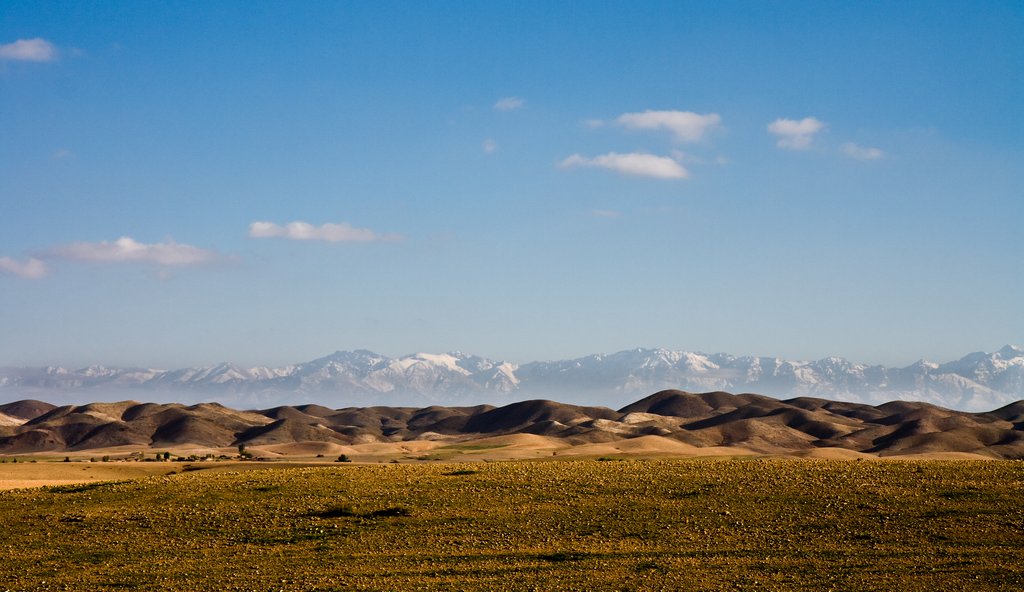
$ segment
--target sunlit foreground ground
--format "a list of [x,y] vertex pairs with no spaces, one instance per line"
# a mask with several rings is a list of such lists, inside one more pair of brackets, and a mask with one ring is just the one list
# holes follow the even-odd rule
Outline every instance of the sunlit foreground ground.
[[[312,467],[251,463],[188,471],[176,463],[132,463],[149,471],[178,472],[117,483],[101,481],[0,492],[0,590],[755,590],[1016,590],[1024,588],[1024,463],[1013,461],[613,460],[518,461],[485,463],[343,464]],[[81,463],[40,463],[35,469],[83,470]]]

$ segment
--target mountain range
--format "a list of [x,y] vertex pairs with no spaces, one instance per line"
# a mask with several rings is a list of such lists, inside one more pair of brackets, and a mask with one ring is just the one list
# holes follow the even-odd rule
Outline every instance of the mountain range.
[[250,447],[261,455],[351,455],[357,460],[371,460],[383,450],[410,452],[417,450],[459,454],[484,449],[489,454],[517,452],[528,456],[614,452],[693,456],[769,454],[835,458],[857,458],[898,455],[942,455],[960,458],[1024,458],[1024,400],[982,414],[948,410],[927,403],[894,401],[875,406],[805,397],[782,400],[755,394],[698,393],[668,390],[652,394],[617,410],[601,406],[579,406],[547,400],[525,400],[503,406],[481,405],[466,407],[350,407],[333,409],[317,405],[281,406],[260,410],[238,411],[213,402],[193,405],[126,402],[59,406],[31,400],[0,405],[0,455],[166,449],[225,453],[236,447]]
[[0,401],[30,398],[66,403],[133,398],[146,401],[173,400],[181,402],[218,401],[227,404],[252,406],[293,403],[315,403],[327,405],[452,405],[499,404],[530,398],[552,398],[573,403],[617,406],[648,393],[663,390],[754,392],[779,398],[806,396],[870,404],[896,400],[921,401],[952,409],[975,411],[993,409],[1024,398],[1024,349],[1008,345],[993,353],[977,352],[947,363],[919,362],[900,368],[861,364],[835,357],[811,361],[641,348],[568,360],[515,364],[457,352],[442,354],[416,354],[394,358],[364,350],[342,351],[307,362],[277,368],[261,367],[245,368],[228,363],[208,367],[171,370],[93,366],[74,370],[58,366],[0,368]]

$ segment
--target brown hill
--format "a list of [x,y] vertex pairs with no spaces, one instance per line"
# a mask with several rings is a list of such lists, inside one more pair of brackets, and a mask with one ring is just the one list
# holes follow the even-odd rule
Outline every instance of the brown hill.
[[697,419],[719,414],[764,401],[771,405],[780,403],[777,399],[753,394],[742,394],[736,395],[719,391],[698,394],[675,390],[666,390],[654,394],[621,409],[622,413],[643,412]]
[[288,418],[278,420],[263,426],[256,426],[238,434],[237,440],[246,444],[255,446],[285,444],[299,442],[331,442],[341,444],[352,443],[355,438],[351,436],[346,436],[317,422],[307,422],[300,419]]
[[9,416],[25,420],[29,420],[39,416],[55,408],[56,406],[45,402],[33,400],[22,400],[14,402],[0,405],[0,413]]
[[999,419],[1016,423],[1024,422],[1024,399],[1010,404],[986,414],[983,414]]
[[493,433],[511,433],[516,432],[539,433],[543,435],[556,435],[547,433],[560,426],[566,426],[594,419],[618,419],[622,414],[603,407],[584,407],[559,403],[546,400],[529,400],[492,409],[472,416],[464,427],[464,432]]
[[259,411],[238,411],[213,403],[193,405],[122,402],[57,407],[38,401],[21,401],[0,406],[0,454],[77,451],[116,447],[221,448],[242,444],[283,450],[304,443],[299,449],[347,450],[346,446],[397,443],[404,447],[426,445],[435,440],[465,441],[515,436],[587,450],[631,450],[640,448],[620,442],[658,442],[666,450],[705,450],[712,455],[731,448],[739,454],[782,454],[815,457],[844,457],[955,454],[974,457],[1024,458],[1024,400],[987,413],[959,412],[923,403],[900,401],[874,406],[806,397],[781,400],[755,394],[697,393],[667,389],[619,409],[564,404],[548,400],[529,400],[498,407],[376,407],[332,409],[317,405],[285,406]]

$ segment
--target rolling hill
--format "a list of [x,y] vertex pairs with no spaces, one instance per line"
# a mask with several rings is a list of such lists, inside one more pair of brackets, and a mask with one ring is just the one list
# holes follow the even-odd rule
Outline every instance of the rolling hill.
[[278,445],[311,442],[347,446],[362,444],[447,440],[456,443],[499,437],[529,435],[575,447],[614,442],[662,442],[661,448],[715,449],[732,448],[743,453],[811,456],[825,450],[882,456],[948,453],[966,453],[991,458],[1024,458],[1024,400],[987,412],[967,413],[920,402],[893,401],[876,406],[806,397],[781,400],[762,395],[664,390],[616,410],[598,406],[581,406],[540,399],[522,401],[499,407],[484,405],[468,407],[354,407],[335,409],[314,405],[282,406],[253,411],[238,411],[212,402],[193,405],[126,402],[60,406],[29,400],[0,405],[0,454],[84,451],[122,447],[211,448]]

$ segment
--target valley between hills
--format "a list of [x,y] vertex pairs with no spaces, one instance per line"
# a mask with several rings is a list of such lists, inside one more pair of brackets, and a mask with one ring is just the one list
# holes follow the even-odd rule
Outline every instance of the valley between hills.
[[605,407],[570,405],[547,400],[529,400],[498,407],[487,405],[467,407],[355,407],[336,409],[315,405],[283,406],[259,410],[235,410],[213,402],[192,405],[125,402],[60,406],[29,400],[0,405],[0,461],[14,457],[96,459],[102,456],[124,459],[166,450],[179,457],[211,455],[234,458],[242,448],[254,459],[331,462],[342,455],[355,462],[470,461],[570,457],[650,457],[773,456],[864,459],[890,457],[982,459],[1024,459],[1024,400],[987,412],[969,413],[918,402],[896,401],[875,406],[804,397],[781,400],[756,394],[696,393],[666,389],[617,410]]

